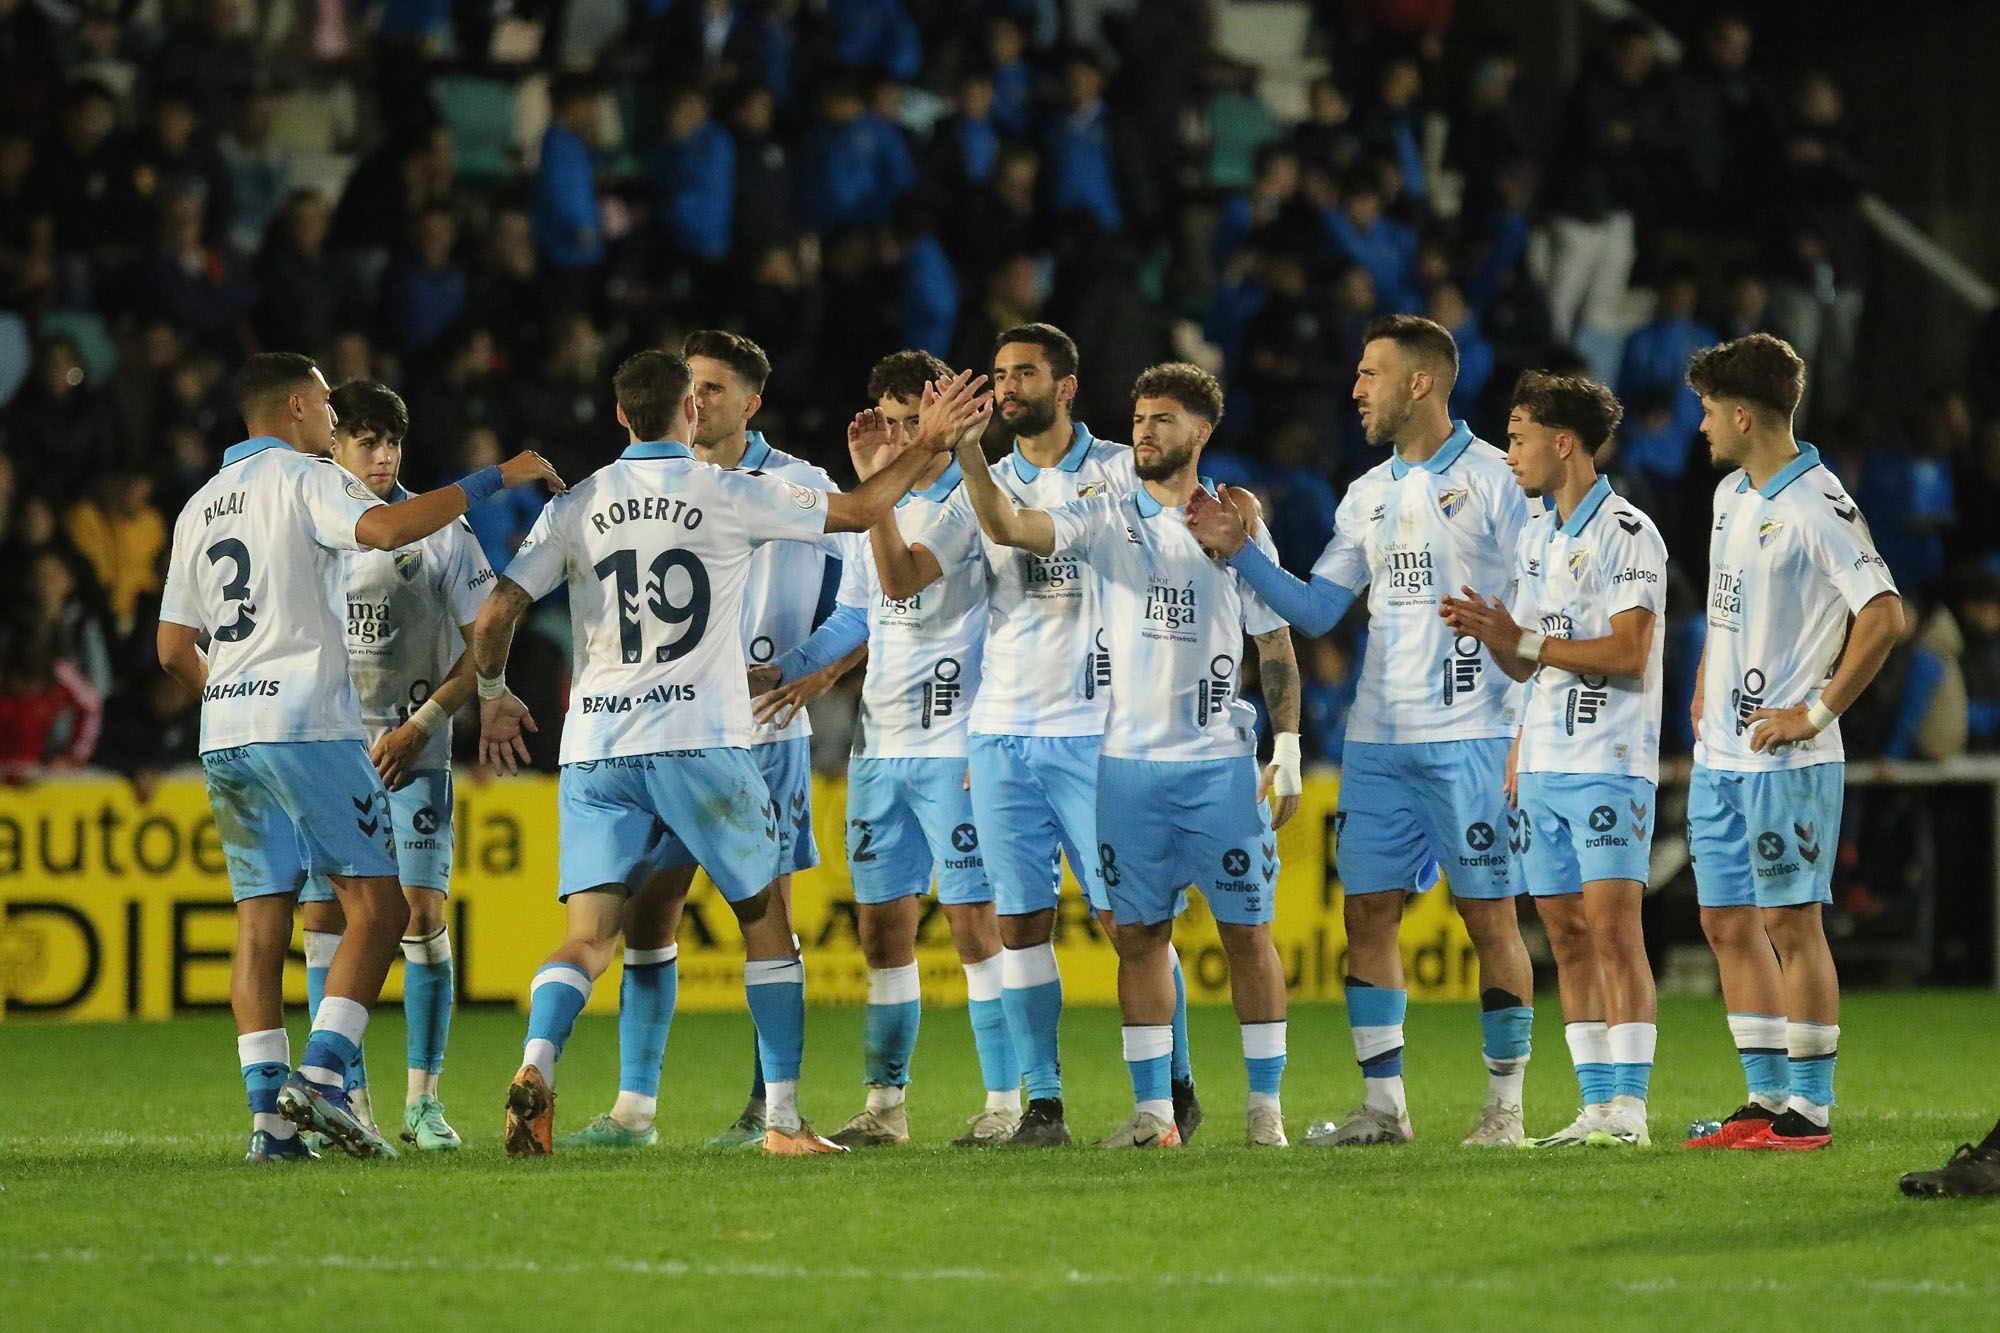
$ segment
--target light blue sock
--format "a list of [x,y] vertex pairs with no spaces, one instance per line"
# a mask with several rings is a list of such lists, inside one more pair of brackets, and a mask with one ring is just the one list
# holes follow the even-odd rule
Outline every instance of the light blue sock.
[[1016,1057],[1002,998],[1002,958],[997,954],[980,962],[964,965],[968,989],[968,1009],[984,1086],[989,1093],[1018,1094],[1021,1087],[1021,1067]]
[[867,970],[868,996],[864,1019],[864,1055],[865,1083],[877,1087],[904,1087],[909,1081],[909,1068],[919,1031],[921,1012],[919,970],[915,962],[901,967]]
[[327,996],[322,998],[308,1041],[299,1061],[299,1071],[308,1079],[324,1087],[337,1087],[347,1091],[360,1084],[366,1075],[361,1068],[361,1041],[369,1015],[366,1007],[347,997]]
[[1833,1083],[1840,1029],[1837,1025],[1795,1021],[1787,1024],[1790,1103],[1795,1108],[1802,1102],[1814,1108],[1827,1108],[1834,1104]]
[[[277,1116],[277,1095],[290,1075],[288,1036],[282,1027],[265,1031],[239,1035],[238,1044],[240,1072],[245,1086],[249,1110],[253,1116]],[[271,1121],[259,1122],[252,1121],[259,1128],[277,1128]]]
[[1012,1044],[1022,1069],[1029,1100],[1062,1097],[1059,1049],[1059,1032],[1064,997],[1052,942],[1024,949],[1002,949],[1002,1003]]
[[804,966],[797,956],[788,959],[746,960],[744,970],[747,1003],[758,1033],[759,1067],[765,1080],[793,1083],[798,1080],[802,1062],[804,1027]]
[[1166,1109],[1162,1118],[1171,1120],[1171,1025],[1135,1025],[1127,1024],[1122,1029],[1124,1055],[1130,1073],[1136,1104],[1146,1110],[1148,1103],[1165,1104]]
[[1489,1072],[1500,1077],[1519,1076],[1531,1053],[1533,1006],[1517,1003],[1512,994],[1489,988],[1482,997],[1482,1008],[1481,1019],[1484,1058]]
[[1344,987],[1349,1023],[1363,1080],[1400,1078],[1403,1072],[1404,1028],[1408,999],[1407,989],[1377,987],[1349,980]]
[[1187,992],[1183,968],[1178,952],[1169,943],[1168,950],[1171,961],[1176,998],[1172,1021],[1173,1044],[1171,1074],[1175,1084],[1191,1084],[1193,1080],[1189,1045]]
[[405,960],[404,1003],[406,1018],[406,1068],[434,1075],[441,1073],[453,1009],[454,991],[454,968],[447,928],[441,924],[432,935],[404,937],[401,943]]
[[1614,1095],[1645,1100],[1648,1094],[1657,1041],[1657,1027],[1654,1023],[1632,1022],[1611,1026],[1608,1030],[1608,1041],[1614,1063]]
[[1247,1022],[1240,1024],[1249,1094],[1275,1099],[1279,1096],[1286,1056],[1287,1024],[1283,1019],[1265,1022]]
[[1603,1020],[1577,1020],[1565,1024],[1565,1038],[1570,1050],[1579,1085],[1582,1105],[1589,1106],[1608,1102],[1615,1094],[1615,1072],[1607,1026]]
[[660,949],[650,950],[626,949],[620,993],[619,1036],[621,1066],[619,1091],[656,1098],[677,999],[677,944]]
[[1745,1012],[1731,1012],[1727,1019],[1745,1073],[1748,1092],[1752,1100],[1773,1109],[1782,1109],[1789,1099],[1791,1073],[1788,1061],[1787,1022],[1784,1016]]
[[569,963],[547,963],[537,971],[532,982],[525,1062],[534,1064],[541,1070],[544,1080],[553,1086],[553,1070],[577,1019],[587,1003],[593,982],[587,972]]

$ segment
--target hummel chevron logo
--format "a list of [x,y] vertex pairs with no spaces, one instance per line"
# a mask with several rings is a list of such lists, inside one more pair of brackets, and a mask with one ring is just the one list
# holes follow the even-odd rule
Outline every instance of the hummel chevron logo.
[[351,803],[358,812],[365,815],[372,809],[374,802],[374,794],[372,793],[364,798],[350,798]]
[[[1858,515],[1858,507],[1853,506],[1844,496],[1830,493],[1823,493],[1824,497],[1833,502],[1835,514],[1846,522],[1853,523]],[[1849,507],[1843,508],[1843,503]]]
[[1816,825],[1795,823],[1794,830],[1798,840],[1800,854],[1809,862],[1816,862],[1820,849],[1816,836]]
[[1621,517],[1618,521],[1618,525],[1628,534],[1637,535],[1641,530],[1642,525],[1636,521],[1628,521]]
[[363,835],[372,837],[380,827],[379,821],[373,817],[366,820],[355,820],[357,827]]

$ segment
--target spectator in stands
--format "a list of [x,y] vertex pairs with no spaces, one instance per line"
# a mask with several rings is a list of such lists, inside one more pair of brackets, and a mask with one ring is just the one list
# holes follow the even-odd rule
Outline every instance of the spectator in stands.
[[29,124],[44,112],[62,72],[56,24],[49,11],[29,0],[0,0],[0,121],[10,124]]
[[1493,376],[1496,354],[1480,329],[1475,315],[1457,284],[1446,281],[1431,288],[1426,314],[1451,332],[1459,350],[1459,372],[1449,397],[1451,415],[1456,419],[1474,416],[1474,407]]
[[0,781],[31,781],[47,769],[72,770],[85,766],[94,751],[102,716],[103,698],[73,660],[59,656],[51,627],[38,620],[16,617],[0,644]]
[[[528,489],[504,490],[469,510],[465,517],[489,562],[496,569],[504,569],[535,522],[546,500],[538,495],[517,493]],[[439,469],[444,475],[463,476],[504,460],[505,452],[498,434],[490,425],[477,425],[460,435],[452,469]],[[413,414],[413,427],[421,424]]]
[[649,169],[656,234],[667,251],[684,262],[706,267],[718,264],[727,257],[731,244],[736,185],[736,145],[728,130],[711,118],[709,97],[697,87],[682,87],[668,101],[665,136],[653,154]]
[[240,356],[255,344],[248,320],[256,293],[226,253],[204,242],[205,204],[199,194],[181,194],[166,199],[159,210],[155,244],[138,266],[133,281],[134,306],[143,314],[163,316],[196,338]]
[[[36,155],[30,194],[47,202],[53,222],[55,249],[65,257],[88,257],[108,267],[129,252],[136,221],[111,212],[124,151],[115,137],[118,105],[103,84],[81,80],[65,90],[57,130],[43,142]],[[80,282],[73,271],[66,282],[84,300],[90,300],[87,275]]]
[[901,130],[869,109],[859,80],[849,73],[829,76],[822,86],[818,120],[809,135],[799,164],[800,178],[797,199],[801,220],[807,227],[823,233],[883,224],[915,181],[914,166]]
[[571,310],[548,321],[548,351],[538,373],[520,377],[515,385],[516,407],[510,418],[522,436],[519,447],[533,449],[549,457],[563,475],[586,475],[610,459],[610,444],[615,442],[615,428],[607,435],[606,427],[613,419],[604,390],[607,371],[603,336],[587,314]]
[[551,121],[541,140],[532,218],[535,246],[543,261],[559,279],[566,295],[576,298],[605,257],[605,242],[595,180],[595,165],[598,130],[597,87],[582,79],[569,79],[559,83],[551,95]]
[[1026,144],[1009,144],[1002,149],[990,186],[973,208],[956,210],[950,215],[958,223],[953,253],[962,271],[975,283],[1003,257],[1023,253],[1043,253],[1048,247],[1050,224],[1038,205],[1042,162],[1036,150]]
[[1002,134],[1009,139],[1022,140],[1030,137],[1035,100],[1034,77],[1026,56],[1026,44],[1020,24],[1012,16],[1001,14],[990,18],[987,25],[987,63],[992,72],[994,87],[993,117]]
[[431,349],[468,307],[468,277],[464,264],[457,259],[458,223],[453,211],[442,203],[426,208],[414,225],[409,247],[394,258],[383,276],[377,310],[378,342],[405,359],[420,357]]
[[1422,92],[1422,74],[1415,58],[1400,57],[1385,62],[1374,90],[1375,95],[1362,120],[1359,133],[1364,148],[1394,163],[1403,177],[1403,194],[1421,203],[1429,199],[1429,183],[1423,155],[1420,97]]
[[1910,613],[1904,616],[1902,634],[1878,673],[1870,704],[1857,703],[1842,716],[1842,742],[1855,758],[1943,760],[1964,753],[1968,734],[1967,684],[1958,659],[1966,643],[1950,610],[1931,604],[1925,595],[1905,593]]
[[334,262],[328,250],[332,211],[325,196],[310,190],[294,191],[273,223],[256,264],[258,296],[252,323],[266,348],[315,352],[325,347],[334,330],[348,314],[351,281]]
[[528,212],[519,206],[502,207],[490,216],[471,282],[470,318],[490,328],[502,352],[520,366],[541,346],[541,316],[545,305],[540,282],[540,263],[532,238],[532,226]]
[[904,209],[898,220],[897,241],[900,257],[901,346],[926,350],[941,357],[950,350],[960,304],[960,289],[956,273],[938,236],[936,219],[929,209],[913,206]]
[[226,237],[232,249],[241,257],[257,254],[268,228],[291,197],[293,164],[291,151],[275,141],[273,134],[276,99],[268,88],[260,88],[248,94],[234,110],[227,132],[220,136],[217,147],[229,173],[231,208],[225,223]]
[[1117,232],[1125,224],[1117,190],[1110,124],[1104,99],[1105,75],[1102,65],[1085,51],[1071,53],[1064,67],[1064,115],[1052,126],[1048,138],[1050,205],[1057,218],[1086,217],[1104,231]]
[[1289,141],[1303,168],[1318,168],[1331,179],[1337,179],[1348,171],[1360,156],[1361,148],[1360,138],[1352,123],[1352,108],[1336,82],[1326,75],[1313,78],[1308,88],[1307,115],[1292,131]]
[[17,619],[26,632],[44,639],[55,656],[72,664],[93,691],[102,697],[113,685],[111,646],[113,637],[99,611],[96,590],[89,588],[70,552],[55,543],[38,548],[28,557],[22,592],[16,599]]
[[1286,141],[1275,141],[1262,145],[1254,156],[1254,178],[1248,190],[1234,192],[1224,201],[1211,246],[1211,261],[1218,273],[1225,270],[1252,232],[1264,228],[1292,245],[1309,246],[1316,242],[1320,224],[1312,215],[1301,194],[1301,164],[1296,148]]
[[67,337],[44,338],[37,350],[36,369],[0,424],[0,443],[14,459],[32,462],[28,488],[57,498],[77,494],[92,471],[109,464],[116,454],[115,419],[87,380],[75,342]]
[[993,178],[1000,159],[1002,136],[994,111],[995,93],[992,72],[981,66],[971,66],[959,75],[953,113],[937,123],[920,169],[921,192],[927,203],[941,210],[961,209],[985,190]]
[[503,352],[493,329],[484,323],[468,320],[447,333],[435,349],[432,359],[413,374],[405,392],[411,423],[406,450],[406,472],[419,457],[426,468],[438,467],[440,477],[447,475],[441,465],[470,430],[481,425],[498,428],[505,424],[511,405]]
[[1369,271],[1380,308],[1391,311],[1414,311],[1421,301],[1412,284],[1412,268],[1418,242],[1417,233],[1410,227],[1385,215],[1385,193],[1381,163],[1366,159],[1342,182],[1339,207],[1328,212],[1324,218],[1331,243],[1331,257],[1336,264],[1357,264]]
[[154,480],[145,472],[130,466],[104,467],[94,475],[88,494],[69,507],[63,520],[65,534],[93,571],[111,614],[114,632],[122,640],[134,631],[141,597],[161,591],[161,570],[168,536],[166,520],[153,502]]
[[878,74],[903,83],[913,80],[921,67],[923,55],[918,28],[900,0],[827,0],[825,11],[830,33],[830,52],[834,61],[843,67]]
[[415,219],[430,205],[451,200],[454,157],[450,128],[441,122],[426,121],[396,133],[360,161],[342,192],[332,223],[336,244],[367,252],[382,254],[402,243]]
[[1973,569],[1962,576],[1957,602],[1957,622],[1961,627],[1964,647],[1960,658],[1968,701],[1970,748],[1984,752],[2000,750],[2000,575],[1988,568]]
[[1636,218],[1654,202],[1655,173],[1664,161],[1670,136],[1656,64],[1657,49],[1645,21],[1631,18],[1607,26],[1600,56],[1571,92],[1548,162],[1549,210],[1553,217],[1549,304],[1556,338],[1581,346],[1579,339],[1611,340],[1592,360],[1600,379],[1610,379],[1616,364],[1618,312],[1636,256]]
[[1748,191],[1762,192],[1778,156],[1779,124],[1776,99],[1766,80],[1750,66],[1755,33],[1744,11],[1727,7],[1708,17],[1697,46],[1672,80],[1673,112],[1683,134],[1691,190],[1685,200],[1672,200],[1689,220],[1712,232],[1728,228],[1731,213]]
[[1692,272],[1681,267],[1668,270],[1656,285],[1656,299],[1651,317],[1626,337],[1616,388],[1619,397],[1629,403],[1666,392],[1672,405],[1672,426],[1683,441],[1694,433],[1701,419],[1700,399],[1684,380],[1693,353],[1721,341],[1715,331],[1695,317],[1700,293]]
[[647,10],[665,10],[663,22],[656,24],[655,64],[665,70],[672,84],[717,89],[740,83],[766,88],[781,102],[789,96],[792,44],[788,18],[760,0],[679,0],[669,5],[646,5]]
[[796,227],[792,203],[793,175],[787,145],[774,131],[775,103],[770,89],[755,85],[739,91],[731,120],[736,150],[736,191],[733,209],[733,253],[754,262],[769,246],[787,238]]
[[1500,203],[1499,173],[1534,153],[1534,142],[1529,116],[1518,95],[1520,64],[1513,50],[1498,44],[1489,46],[1478,59],[1447,143],[1448,156],[1464,176],[1462,210],[1474,219],[1492,212]]
[[200,130],[196,107],[188,94],[172,89],[161,92],[154,105],[147,130],[128,146],[111,206],[133,217],[149,217],[159,211],[165,201],[178,196],[200,198],[204,205],[203,241],[212,247],[228,244],[233,216],[233,185],[226,160]]
[[1305,746],[1315,762],[1338,764],[1342,757],[1347,719],[1358,693],[1358,653],[1345,639],[1345,631],[1338,630],[1311,642],[1300,658],[1302,670],[1302,719]]
[[106,709],[101,738],[93,757],[96,764],[114,770],[129,780],[140,803],[149,802],[165,773],[188,764],[199,748],[199,699],[162,670],[143,672],[134,686],[111,696]]
[[1867,177],[1845,119],[1844,100],[1837,85],[1825,74],[1812,74],[1801,82],[1776,178],[1768,183],[1777,230],[1772,257],[1778,279],[1772,293],[1772,318],[1807,363],[1809,392],[1799,411],[1809,425],[1843,420],[1857,406],[1852,382],[1864,301],[1867,226],[1859,208]]
[[170,27],[158,52],[145,64],[151,78],[160,88],[185,93],[203,118],[218,124],[248,90],[263,67],[254,38],[241,30],[239,0],[199,0],[188,20]]
[[[48,201],[34,190],[32,179],[36,152],[34,141],[24,133],[12,131],[0,135],[0,309],[27,310],[41,306],[53,299],[55,276],[55,232]],[[4,405],[6,394],[0,391],[0,405]]]
[[1759,271],[1747,268],[1738,272],[1729,283],[1722,320],[1717,335],[1724,340],[1732,340],[1756,332],[1771,332],[1775,329],[1770,314],[1770,290],[1768,281]]
[[981,300],[961,318],[949,363],[959,367],[978,367],[983,373],[990,369],[996,337],[1003,331],[1040,319],[1046,299],[1042,281],[1043,263],[1031,252],[1017,252],[998,261],[985,274]]

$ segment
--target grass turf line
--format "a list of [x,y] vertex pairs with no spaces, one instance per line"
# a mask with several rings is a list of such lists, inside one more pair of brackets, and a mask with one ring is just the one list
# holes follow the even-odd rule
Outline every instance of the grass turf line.
[[[757,1320],[804,1328],[961,1325],[968,1315],[1120,1330],[1169,1319],[1296,1327],[1346,1323],[1557,1328],[1805,1323],[1822,1328],[1964,1326],[2000,1298],[2000,1206],[1912,1203],[1894,1193],[1899,1171],[1934,1164],[2000,1113],[1993,1054],[2000,998],[1937,993],[1851,996],[1844,1014],[1836,1148],[1825,1154],[1684,1153],[1671,1145],[1692,1119],[1733,1109],[1743,1085],[1716,999],[1663,1003],[1650,1152],[1506,1153],[1458,1149],[1485,1089],[1472,1006],[1413,1006],[1407,1071],[1418,1142],[1388,1150],[1255,1152],[1240,1147],[1244,1085],[1236,1026],[1226,1009],[1195,1010],[1193,1045],[1208,1121],[1192,1149],[1176,1154],[966,1152],[945,1145],[982,1100],[964,1010],[928,1011],[912,1070],[912,1148],[800,1163],[693,1147],[736,1114],[747,1082],[749,1027],[742,1016],[677,1017],[662,1090],[661,1149],[508,1163],[497,1141],[502,1094],[525,1028],[521,1015],[477,1011],[457,1018],[441,1092],[468,1146],[457,1157],[255,1170],[238,1163],[247,1126],[226,1017],[104,1027],[0,1024],[0,1307],[42,1325],[264,1327],[303,1296],[347,1327],[471,1327],[605,1324],[644,1311],[698,1327]],[[1313,1005],[1293,1011],[1284,1103],[1292,1136],[1359,1099],[1342,1008]],[[1114,1012],[1072,1010],[1064,1027],[1069,1120],[1080,1139],[1108,1131],[1130,1108]],[[860,1107],[860,1011],[816,1009],[810,1017],[803,1109],[828,1131]],[[558,1132],[609,1106],[617,1078],[615,1023],[583,1019],[559,1072]],[[1576,1094],[1553,997],[1546,997],[1527,1092],[1531,1133],[1565,1123]],[[368,1040],[385,1124],[400,1107],[401,1015],[387,1010]]]

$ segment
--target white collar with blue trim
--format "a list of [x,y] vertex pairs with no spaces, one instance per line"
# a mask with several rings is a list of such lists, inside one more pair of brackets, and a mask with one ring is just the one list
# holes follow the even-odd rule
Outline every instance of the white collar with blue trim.
[[747,431],[746,436],[746,449],[737,466],[737,470],[754,471],[761,469],[768,463],[773,447],[759,431]]
[[682,458],[693,458],[692,451],[683,443],[671,439],[630,444],[620,455],[621,459],[634,461]]
[[919,498],[936,503],[943,503],[962,482],[962,471],[955,457],[948,466],[928,488],[910,492],[897,502],[899,508],[910,500]]
[[[1135,507],[1141,518],[1150,519],[1166,511],[1166,507],[1153,497],[1143,483],[1133,493]],[[1210,478],[1198,477],[1197,484],[1212,496],[1217,492],[1215,484]],[[1177,513],[1184,509],[1185,505],[1173,507]]]
[[[1614,493],[1608,479],[1601,474],[1566,521],[1559,520],[1558,532],[1567,537],[1575,537],[1580,535],[1606,499],[1610,498]],[[1557,507],[1553,497],[1544,497],[1545,508],[1554,516],[1557,512]]]
[[[1056,465],[1060,470],[1073,473],[1080,469],[1094,440],[1084,423],[1078,421],[1073,423],[1072,445]],[[1013,446],[1012,461],[1016,475],[1023,483],[1034,481],[1043,469],[1026,459],[1020,449],[1018,439]]]
[[1414,469],[1441,475],[1452,466],[1475,439],[1465,420],[1454,420],[1451,432],[1440,446],[1429,458],[1418,464],[1406,463],[1399,453],[1392,454],[1390,469],[1392,478],[1399,480]]
[[[1820,455],[1815,446],[1803,441],[1797,441],[1798,455],[1784,466],[1763,485],[1756,488],[1761,497],[1767,500],[1773,499],[1801,475],[1820,464]],[[1747,470],[1736,489],[1739,494],[1752,488]]]
[[251,438],[229,447],[225,450],[222,460],[222,466],[227,466],[250,457],[271,448],[291,448],[287,442],[276,437],[260,436]]

